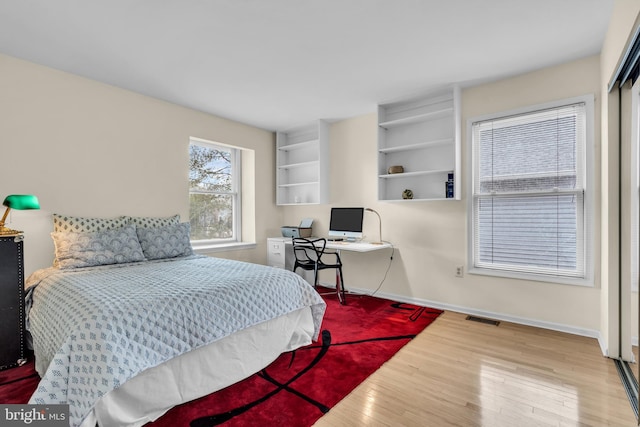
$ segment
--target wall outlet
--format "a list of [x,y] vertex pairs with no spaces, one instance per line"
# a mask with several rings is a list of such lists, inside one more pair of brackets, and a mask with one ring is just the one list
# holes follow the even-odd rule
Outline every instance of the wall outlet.
[[464,266],[457,266],[455,270],[455,276],[458,277],[463,277],[464,275]]

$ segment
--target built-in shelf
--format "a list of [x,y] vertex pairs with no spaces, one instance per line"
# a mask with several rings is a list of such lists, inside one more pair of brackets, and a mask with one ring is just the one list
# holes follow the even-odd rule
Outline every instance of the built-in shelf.
[[453,173],[453,170],[446,169],[444,170],[429,170],[409,172],[393,174],[385,174],[379,175],[379,178],[384,179],[403,179],[420,176],[424,175],[443,174]]
[[318,184],[317,180],[312,182],[299,182],[287,184],[281,184],[277,187],[281,188],[285,188],[301,186],[317,186]]
[[313,139],[311,140],[298,143],[289,144],[278,148],[279,151],[284,151],[284,152],[301,149],[312,146],[315,144],[319,144],[319,139]]
[[[460,164],[461,160],[460,123],[460,93],[458,87],[452,86],[431,93],[422,97],[378,106],[378,191],[379,201],[407,201],[402,198],[404,190],[409,189],[413,194],[412,201],[427,200],[460,200]],[[447,182],[451,174],[453,178],[453,197],[447,197]],[[392,166],[403,166],[404,173],[389,174],[388,169]]]
[[454,139],[450,138],[444,138],[446,139],[441,139],[412,144],[387,148],[380,148],[379,152],[384,154],[403,151],[410,151],[425,148],[438,146],[443,145],[454,145],[455,143]]
[[289,164],[278,166],[278,169],[284,170],[288,169],[304,167],[309,168],[317,168],[319,162],[317,161],[308,161],[310,162],[305,162]]
[[302,204],[316,204],[328,202],[328,153],[329,147],[328,134],[328,124],[319,119],[316,123],[282,132],[277,132],[276,141],[276,171],[277,175],[276,194],[278,205]]
[[434,111],[417,115],[394,120],[387,121],[379,123],[379,127],[380,126],[387,129],[399,126],[403,126],[407,125],[436,119],[449,116],[453,114],[453,108],[445,108]]

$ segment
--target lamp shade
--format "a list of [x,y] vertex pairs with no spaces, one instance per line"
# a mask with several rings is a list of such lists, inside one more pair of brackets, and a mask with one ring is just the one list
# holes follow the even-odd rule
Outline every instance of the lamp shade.
[[35,195],[9,195],[4,199],[3,204],[7,208],[0,219],[0,236],[7,235],[11,235],[21,233],[20,231],[15,230],[5,227],[6,220],[11,209],[20,210],[25,210],[40,209],[39,201]]
[[9,208],[19,210],[40,209],[39,202],[37,197],[33,195],[9,195],[3,200],[3,205]]

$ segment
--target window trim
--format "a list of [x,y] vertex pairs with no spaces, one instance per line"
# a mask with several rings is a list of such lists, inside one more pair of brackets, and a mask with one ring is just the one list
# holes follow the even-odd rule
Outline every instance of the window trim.
[[[232,191],[228,193],[214,193],[217,194],[227,194],[233,196],[232,202],[233,206],[232,234],[231,238],[218,239],[190,240],[195,251],[215,251],[215,249],[225,250],[236,247],[243,247],[247,243],[242,241],[242,182],[241,178],[242,174],[241,163],[242,149],[239,147],[194,137],[190,137],[188,146],[195,145],[208,148],[227,150],[231,151],[231,159],[232,175],[231,177]],[[192,194],[191,188],[189,184],[188,195]]]
[[[594,281],[594,210],[594,174],[595,170],[594,155],[594,94],[588,94],[581,96],[569,98],[478,116],[467,119],[466,137],[467,147],[467,177],[466,181],[469,194],[467,202],[467,255],[468,273],[472,274],[553,283],[594,287]],[[585,157],[584,172],[584,241],[585,253],[584,257],[585,269],[585,277],[573,278],[574,277],[555,276],[510,270],[501,270],[478,267],[474,265],[475,232],[474,227],[475,220],[474,209],[473,181],[475,173],[473,138],[473,124],[477,122],[492,120],[548,109],[560,107],[578,103],[585,103],[585,140],[584,153]]]

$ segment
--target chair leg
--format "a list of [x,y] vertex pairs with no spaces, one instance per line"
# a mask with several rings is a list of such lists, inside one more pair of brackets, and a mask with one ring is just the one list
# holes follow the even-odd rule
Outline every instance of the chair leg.
[[343,278],[342,269],[341,267],[338,267],[338,273],[336,276],[336,290],[340,304],[345,305],[346,305],[346,297]]

